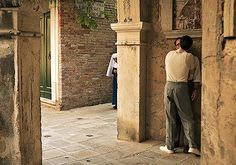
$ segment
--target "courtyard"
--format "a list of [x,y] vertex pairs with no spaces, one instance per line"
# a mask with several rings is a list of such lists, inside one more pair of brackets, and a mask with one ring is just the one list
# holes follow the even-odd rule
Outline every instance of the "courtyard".
[[165,143],[161,141],[146,141],[142,143],[129,142],[117,140],[117,126],[116,121],[117,115],[117,111],[113,110],[110,104],[99,104],[101,105],[79,108],[74,109],[67,111],[56,111],[46,107],[42,107],[42,137],[43,159],[43,165],[81,165],[86,164],[113,165],[134,165],[138,164],[175,165],[200,165],[200,158],[190,154],[183,154],[179,148],[176,154],[169,155],[161,152],[158,147]]

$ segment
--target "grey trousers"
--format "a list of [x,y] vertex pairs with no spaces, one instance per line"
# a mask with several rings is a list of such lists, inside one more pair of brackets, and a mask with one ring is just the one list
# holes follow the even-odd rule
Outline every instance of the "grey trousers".
[[195,143],[194,134],[194,120],[189,93],[188,86],[188,84],[184,82],[167,82],[165,86],[164,97],[164,101],[166,116],[166,144],[168,149],[173,150],[174,148],[176,136],[178,132],[177,129],[177,124],[176,118],[177,114],[178,114],[181,120],[181,122],[184,128],[184,133],[188,141],[189,145],[189,147],[197,148],[197,144]]
[[[201,145],[201,86],[198,90],[198,94],[197,99],[196,99],[193,101],[191,101],[191,105],[193,113],[194,119],[194,135],[195,141],[197,145],[197,148],[200,149]],[[175,142],[175,146],[179,147],[182,146],[188,147],[188,141],[184,134],[183,128],[181,122],[181,120],[178,114],[177,116],[177,133]],[[190,96],[193,93],[194,89],[194,83],[192,82],[188,82],[189,92]]]

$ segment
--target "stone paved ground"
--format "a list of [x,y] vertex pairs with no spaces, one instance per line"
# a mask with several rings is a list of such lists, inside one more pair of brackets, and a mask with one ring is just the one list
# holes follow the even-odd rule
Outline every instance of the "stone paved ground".
[[110,104],[105,104],[94,106],[74,109],[67,111],[55,111],[51,109],[43,107],[42,110],[42,134],[43,156],[43,165],[58,165],[62,164],[67,165],[95,164],[104,165],[140,165],[144,164],[169,165],[200,165],[200,158],[190,154],[177,153],[169,155],[160,152],[159,147],[164,142],[152,141],[148,141],[141,143],[137,143],[121,141],[116,139],[117,132],[116,125],[116,120],[117,112],[112,109]]

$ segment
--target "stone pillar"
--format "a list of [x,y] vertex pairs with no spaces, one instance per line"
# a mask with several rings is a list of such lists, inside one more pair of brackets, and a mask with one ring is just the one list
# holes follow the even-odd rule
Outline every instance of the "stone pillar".
[[[233,17],[236,18],[234,11],[227,19],[227,14],[222,13],[230,11],[232,6],[227,4],[234,1],[230,0],[204,1],[203,2],[203,22],[202,65],[202,80],[203,84],[202,93],[202,144],[201,153],[202,151],[201,162],[202,165],[215,164],[222,164],[228,165],[235,164],[236,160],[236,117],[236,60],[235,49],[236,41],[236,36],[227,37],[234,34],[227,30],[232,29],[232,28],[226,26],[235,26],[235,24],[224,22],[228,20],[225,20]],[[209,6],[211,6],[211,10],[209,10]]]
[[17,59],[16,64],[16,70],[18,74],[16,78],[20,86],[18,91],[19,99],[19,122],[18,120],[20,126],[19,130],[20,134],[20,140],[21,164],[41,164],[42,158],[41,135],[41,117],[39,85],[40,71],[40,30],[40,26],[39,13],[36,11],[39,6],[36,3],[35,6],[25,2],[19,9],[18,12],[18,29],[19,33],[17,37],[17,51],[16,55]]
[[[6,27],[0,29],[0,164],[23,164],[33,164],[37,165],[42,164],[41,128],[41,120],[39,84],[40,71],[39,67],[40,61],[40,15],[48,10],[48,0],[36,1],[26,1],[20,6],[15,4],[16,0],[13,1],[12,5],[9,0],[0,2],[4,2],[2,7],[11,7],[9,8],[4,8],[0,7],[0,15],[5,11],[7,11],[6,18],[2,15],[1,20]],[[7,4],[9,6],[3,6]]]
[[139,142],[145,140],[145,108],[146,100],[145,102],[146,90],[146,35],[146,31],[151,27],[148,23],[143,21],[147,15],[145,11],[145,5],[140,4],[145,4],[143,0],[118,0],[118,23],[111,25],[112,29],[117,32],[117,39],[118,67],[118,118],[117,122],[118,126],[118,139],[130,141],[134,141]]

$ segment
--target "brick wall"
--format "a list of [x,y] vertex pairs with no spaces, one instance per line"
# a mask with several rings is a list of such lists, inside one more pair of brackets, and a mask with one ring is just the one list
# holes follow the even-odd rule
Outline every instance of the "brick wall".
[[[60,73],[59,77],[60,101],[60,109],[67,109],[84,106],[93,105],[102,103],[111,102],[111,79],[105,76],[111,55],[115,50],[116,33],[111,30],[110,25],[111,22],[115,22],[115,17],[113,21],[109,21],[105,19],[99,18],[97,19],[98,25],[98,29],[92,31],[81,27],[76,20],[76,13],[78,9],[76,8],[74,0],[61,0],[59,3],[59,28],[60,52],[59,63]],[[115,10],[115,0],[109,0],[104,9],[114,12]]]

